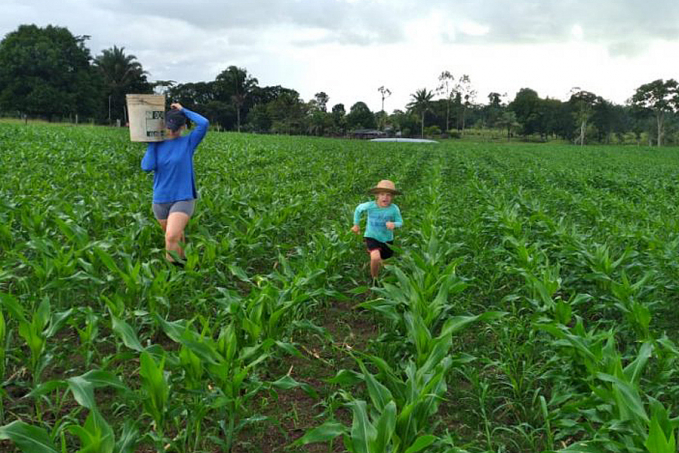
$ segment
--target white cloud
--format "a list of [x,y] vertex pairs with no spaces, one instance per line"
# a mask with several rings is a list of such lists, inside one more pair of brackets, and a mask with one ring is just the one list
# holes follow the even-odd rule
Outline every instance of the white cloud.
[[584,36],[584,32],[582,27],[578,24],[575,24],[571,29],[571,36],[577,40],[582,40]]
[[466,21],[461,24],[460,28],[461,32],[467,35],[474,36],[483,36],[488,34],[490,30],[490,26],[480,24],[473,21]]

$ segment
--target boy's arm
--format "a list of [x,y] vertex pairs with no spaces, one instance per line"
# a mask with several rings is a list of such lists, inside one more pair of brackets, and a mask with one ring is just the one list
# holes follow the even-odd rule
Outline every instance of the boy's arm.
[[354,216],[353,223],[354,227],[359,225],[362,214],[367,210],[368,204],[369,203],[362,203],[357,206],[354,212]]
[[141,165],[142,170],[147,171],[156,171],[156,142],[152,142],[148,144],[147,149],[145,154],[142,160]]
[[354,212],[354,216],[353,225],[351,229],[354,233],[359,234],[360,232],[360,219],[362,214],[367,208],[368,203],[364,203],[359,205],[358,205]]
[[400,211],[398,207],[394,205],[395,210],[394,219],[394,227],[397,228],[402,227],[403,223],[403,220]]

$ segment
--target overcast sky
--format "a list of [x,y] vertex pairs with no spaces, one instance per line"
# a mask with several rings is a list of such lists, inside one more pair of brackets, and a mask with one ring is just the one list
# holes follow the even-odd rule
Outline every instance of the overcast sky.
[[297,90],[306,101],[322,90],[330,96],[329,107],[342,102],[347,110],[357,101],[363,101],[374,111],[381,110],[381,85],[394,93],[385,102],[385,110],[403,109],[412,94],[419,88],[435,89],[440,72],[447,70],[456,78],[467,73],[478,93],[477,102],[486,103],[488,92],[506,93],[510,101],[521,87],[533,88],[541,96],[566,100],[573,86],[588,90],[616,103],[624,103],[639,85],[658,79],[679,78],[679,1],[675,0],[420,0],[255,0],[227,1],[205,0],[2,0],[0,31],[2,38],[22,24],[66,26],[74,35],[91,35],[88,45],[93,56],[115,45],[136,56],[153,80],[174,80],[180,83],[210,81],[230,64],[245,68],[262,86],[279,85]]

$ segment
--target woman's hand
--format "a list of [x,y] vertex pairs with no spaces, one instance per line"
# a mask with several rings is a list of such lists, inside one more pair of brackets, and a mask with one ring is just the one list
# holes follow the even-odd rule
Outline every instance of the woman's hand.
[[170,107],[174,110],[179,110],[180,112],[183,108],[183,106],[179,103],[172,103]]
[[394,222],[389,221],[385,223],[387,229],[392,230],[396,227],[395,226]]
[[351,231],[358,235],[359,233],[360,235],[360,227],[358,225],[354,225],[351,229]]

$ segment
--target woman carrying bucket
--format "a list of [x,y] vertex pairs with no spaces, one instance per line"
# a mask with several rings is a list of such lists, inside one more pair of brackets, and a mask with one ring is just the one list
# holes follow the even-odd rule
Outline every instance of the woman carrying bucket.
[[[180,244],[184,239],[184,230],[193,212],[197,195],[193,165],[193,156],[197,147],[205,136],[209,125],[208,119],[183,107],[178,103],[172,103],[171,110],[166,113],[165,120],[169,138],[164,141],[149,143],[141,164],[143,171],[154,171],[153,198],[153,212],[165,234],[166,260],[182,267],[182,262],[177,262],[172,255],[172,251],[183,260],[185,256]],[[187,118],[195,123],[196,127],[190,134],[183,136]]]

